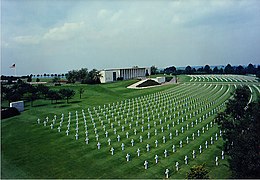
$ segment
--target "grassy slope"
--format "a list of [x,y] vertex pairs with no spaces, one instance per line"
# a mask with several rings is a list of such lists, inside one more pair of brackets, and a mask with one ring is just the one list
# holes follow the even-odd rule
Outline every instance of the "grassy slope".
[[[56,114],[72,112],[76,110],[80,111],[81,109],[115,102],[156,92],[160,90],[164,90],[170,88],[166,86],[142,90],[138,90],[126,89],[127,86],[135,82],[135,80],[107,84],[95,85],[67,85],[61,86],[72,88],[77,92],[80,87],[86,89],[81,100],[78,93],[67,105],[65,100],[58,104],[52,104],[48,101],[43,100],[39,100],[34,103],[34,107],[30,107],[28,102],[26,107],[26,111],[19,116],[7,119],[2,121],[1,154],[2,171],[1,178],[122,178],[126,177],[131,178],[162,178],[165,169],[157,168],[152,164],[148,171],[144,171],[143,166],[143,161],[133,159],[132,164],[125,162],[124,154],[120,153],[115,154],[114,157],[108,155],[109,148],[102,148],[100,152],[92,151],[97,148],[95,145],[85,146],[83,141],[75,141],[72,135],[67,137],[49,129],[36,125],[37,118],[50,117]],[[210,177],[215,178],[226,178],[230,177],[230,172],[226,160],[222,162],[220,166],[216,167],[210,160],[214,159],[214,155],[221,151],[223,141],[217,141],[214,145],[210,146],[210,149],[198,156],[195,161],[191,161],[189,166],[181,166],[179,173],[172,173],[172,169],[174,169],[174,163],[176,159],[183,161],[183,157],[179,157],[177,152],[169,161],[162,160],[162,164],[172,166],[171,173],[171,178],[184,178],[191,165],[199,163],[206,162],[207,168],[210,169]],[[190,148],[186,149],[187,153],[193,150],[191,148],[197,147],[199,142],[192,142]],[[184,76],[180,76],[179,82],[189,81],[189,77]],[[214,128],[208,133],[214,133],[218,129]],[[118,164],[123,165],[118,169]],[[142,159],[149,158],[144,156]],[[52,87],[56,89],[61,87]],[[134,148],[130,151],[136,151]],[[170,87],[176,86],[172,84]],[[181,154],[186,153],[180,151]],[[104,165],[104,160],[107,164]]]
[[[13,117],[2,121],[1,126],[2,133],[1,140],[2,146],[1,148],[2,178],[38,178],[43,177],[47,178],[70,177],[82,177],[82,173],[84,174],[84,168],[78,168],[78,166],[89,166],[89,162],[81,162],[81,159],[74,160],[72,156],[77,156],[80,154],[73,154],[75,149],[82,149],[82,144],[75,143],[69,139],[65,139],[66,142],[57,143],[57,137],[59,134],[53,132],[51,135],[39,129],[35,129],[35,123],[37,118],[58,114],[64,113],[75,110],[85,109],[91,107],[123,100],[134,97],[156,92],[159,90],[167,89],[169,87],[158,87],[140,91],[138,90],[126,89],[127,86],[135,82],[135,80],[131,80],[114,83],[97,85],[83,85],[79,84],[71,85],[63,85],[62,88],[72,88],[78,93],[78,89],[82,86],[85,90],[81,100],[78,94],[72,99],[71,99],[69,104],[66,104],[64,99],[61,103],[55,104],[51,104],[50,101],[40,100],[34,102],[34,107],[30,107],[30,103],[26,103],[25,111],[19,116]],[[55,174],[47,173],[49,168],[54,169]],[[69,154],[64,154],[68,149],[72,148],[68,152]],[[97,177],[94,172],[91,177]],[[94,163],[90,166],[94,168]],[[54,89],[61,87],[53,87]],[[8,105],[5,101],[4,104]],[[55,140],[50,139],[55,138]]]

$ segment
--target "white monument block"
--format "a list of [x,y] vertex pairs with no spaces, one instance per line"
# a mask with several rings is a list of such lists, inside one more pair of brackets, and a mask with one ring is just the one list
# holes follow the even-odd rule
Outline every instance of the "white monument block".
[[18,101],[16,102],[12,102],[10,103],[10,107],[14,107],[15,108],[20,112],[24,111],[24,101]]

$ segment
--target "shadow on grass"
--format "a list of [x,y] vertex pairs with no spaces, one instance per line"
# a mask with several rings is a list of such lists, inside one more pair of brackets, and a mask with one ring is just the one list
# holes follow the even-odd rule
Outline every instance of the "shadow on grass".
[[66,104],[62,105],[54,106],[54,108],[58,108],[69,107],[71,105],[69,104]]
[[69,104],[71,103],[72,104],[78,103],[81,103],[83,101],[76,100],[78,101],[69,101],[68,105]]
[[40,107],[50,105],[48,104],[38,104],[36,105],[31,106],[33,107]]

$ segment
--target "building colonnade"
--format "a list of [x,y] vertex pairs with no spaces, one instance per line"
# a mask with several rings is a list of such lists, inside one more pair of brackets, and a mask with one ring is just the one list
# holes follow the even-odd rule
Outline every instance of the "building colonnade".
[[131,79],[137,77],[142,77],[146,75],[146,73],[145,68],[139,68],[137,69],[120,69],[120,76],[124,78],[125,79]]

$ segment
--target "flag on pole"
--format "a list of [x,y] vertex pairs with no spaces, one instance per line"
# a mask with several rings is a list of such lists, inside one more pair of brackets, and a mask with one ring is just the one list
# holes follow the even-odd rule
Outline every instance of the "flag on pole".
[[16,67],[14,63],[11,67],[10,65],[10,68],[15,68]]

